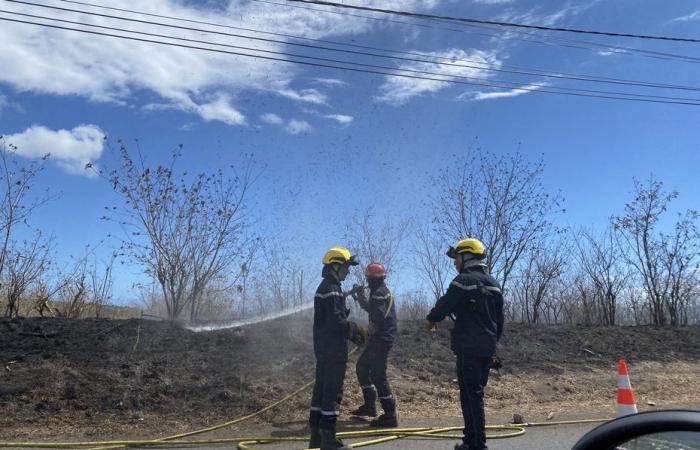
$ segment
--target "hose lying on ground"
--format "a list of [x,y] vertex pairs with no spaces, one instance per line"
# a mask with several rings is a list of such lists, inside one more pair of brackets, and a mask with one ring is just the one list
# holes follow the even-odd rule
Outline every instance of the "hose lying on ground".
[[[0,441],[0,448],[43,448],[56,449],[87,448],[91,450],[104,450],[131,447],[177,447],[211,445],[236,444],[239,450],[253,450],[253,445],[277,444],[288,442],[308,442],[309,436],[271,437],[251,437],[187,440],[183,438],[199,435],[238,424],[256,417],[282,404],[310,388],[315,382],[311,381],[279,400],[253,413],[209,427],[151,440],[124,440],[69,442],[18,442]],[[427,427],[379,429],[339,432],[337,437],[350,439],[370,437],[374,439],[352,443],[353,448],[365,447],[408,437],[461,440],[463,435],[443,434],[452,431],[461,431],[462,427],[453,426],[451,427]],[[519,437],[526,433],[526,428],[531,427],[578,424],[606,422],[611,419],[587,419],[552,422],[494,425],[487,425],[486,430],[507,432],[487,436],[488,440]],[[359,349],[355,348],[349,354],[350,356]]]

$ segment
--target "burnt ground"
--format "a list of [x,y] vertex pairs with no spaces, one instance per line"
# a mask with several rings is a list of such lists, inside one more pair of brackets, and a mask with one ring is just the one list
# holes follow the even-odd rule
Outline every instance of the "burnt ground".
[[[301,386],[313,374],[313,359],[309,318],[281,319],[235,330],[195,333],[164,321],[27,318],[0,321],[0,440],[57,437],[106,438],[124,436],[154,436],[206,426],[255,411]],[[487,409],[492,420],[505,421],[517,412],[530,421],[585,416],[611,416],[614,412],[617,359],[626,357],[640,408],[700,405],[700,327],[663,328],[645,327],[598,328],[575,326],[529,326],[509,323],[500,351],[505,367],[492,375],[487,391]],[[398,340],[390,358],[389,370],[402,418],[456,417],[460,415],[453,357],[449,349],[447,326],[433,337],[425,331],[424,322],[402,322]],[[255,420],[276,423],[305,420],[310,395],[305,393]],[[350,363],[345,390],[345,411],[356,405],[361,397]]]

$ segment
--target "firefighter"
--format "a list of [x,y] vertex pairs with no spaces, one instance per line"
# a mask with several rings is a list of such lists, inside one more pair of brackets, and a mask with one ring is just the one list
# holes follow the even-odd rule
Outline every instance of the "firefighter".
[[364,345],[368,332],[361,326],[348,320],[349,310],[346,305],[345,295],[341,289],[341,283],[347,276],[351,266],[358,265],[358,260],[344,247],[333,247],[327,251],[323,258],[322,280],[316,291],[314,299],[313,339],[316,364],[315,383],[312,395],[309,420],[311,433],[309,448],[320,448],[324,450],[343,450],[351,448],[336,437],[336,425],[342,398],[342,392],[348,354],[348,339],[358,345]]
[[455,450],[486,450],[484,400],[484,389],[488,382],[489,370],[495,356],[496,346],[502,335],[504,318],[503,313],[503,299],[500,286],[496,280],[488,274],[484,261],[486,252],[484,246],[478,239],[468,238],[460,241],[448,250],[447,255],[454,260],[455,268],[459,273],[450,284],[446,292],[437,302],[427,317],[431,331],[436,331],[436,324],[449,315],[454,319],[454,327],[451,331],[451,348],[457,358],[457,367],[461,406],[465,424],[463,442],[455,446]]
[[356,374],[363,393],[364,404],[351,413],[354,415],[372,417],[377,415],[376,405],[377,395],[384,412],[381,416],[371,421],[371,426],[380,427],[397,427],[396,405],[386,373],[388,355],[396,337],[397,331],[397,317],[392,293],[385,283],[386,270],[381,263],[373,262],[367,266],[365,273],[367,284],[370,290],[369,300],[366,299],[364,288],[356,289],[354,298],[363,309],[368,312],[369,320],[369,340],[358,360],[356,366]]

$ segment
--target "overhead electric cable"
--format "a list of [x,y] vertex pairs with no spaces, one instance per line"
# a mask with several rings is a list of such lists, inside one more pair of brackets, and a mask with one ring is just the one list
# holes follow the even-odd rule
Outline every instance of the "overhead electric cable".
[[[636,54],[657,59],[670,60],[677,60],[692,63],[700,63],[700,58],[673,53],[656,51],[609,44],[602,44],[589,41],[584,41],[551,36],[540,36],[540,39],[547,38],[555,42],[549,42],[537,39],[531,39],[515,38],[520,41],[545,45],[588,50],[599,49],[603,48],[614,53],[626,55]],[[491,27],[474,24],[462,24],[472,28],[478,28],[491,31],[490,33],[480,33],[461,28],[450,28],[442,26],[436,26],[406,21],[395,20],[351,13],[299,5],[281,3],[268,0],[251,0],[264,4],[301,9],[378,21],[394,23],[405,25],[453,32],[468,33],[492,37],[502,35]],[[74,0],[59,0],[63,2],[116,11],[135,13],[149,16],[236,29],[312,41],[330,43],[337,45],[369,49],[378,49],[376,48],[354,44],[287,35],[282,33],[275,33],[197,20],[174,17],[165,15],[142,12]],[[533,36],[537,35],[520,30],[513,30],[514,34]],[[439,20],[431,20],[432,22],[445,24],[450,22]],[[563,44],[554,43],[563,41]]]
[[694,43],[700,43],[700,39],[696,38],[655,35],[648,35],[608,31],[590,30],[573,28],[548,26],[489,20],[450,16],[445,16],[398,10],[386,9],[341,3],[334,2],[323,0],[286,0],[292,2],[328,6],[338,8],[367,11],[423,19],[433,19],[444,20],[457,23],[471,23],[491,25],[506,27],[533,29],[544,31],[551,31],[619,37],[642,39]]
[[[278,40],[198,28],[187,27],[164,23],[111,15],[60,7],[21,0],[4,0],[11,3],[16,3],[57,10],[145,24],[213,34],[225,36],[321,50],[346,53],[364,56],[408,62],[458,67],[521,75],[589,82],[632,86],[690,91],[699,91],[700,87],[676,85],[636,80],[632,80],[561,73],[517,68],[512,66],[500,66],[485,62],[470,60],[457,60],[445,57],[411,52],[399,52],[426,58],[434,58],[444,61],[452,61],[454,62],[441,62],[432,60],[411,58],[373,53]],[[137,11],[120,9],[120,11],[149,16],[154,15]],[[279,33],[271,33],[247,28],[246,31],[276,35]],[[214,26],[238,29],[238,27],[207,23]],[[393,50],[373,48],[373,50],[387,52],[398,52]],[[191,21],[188,19],[181,19],[170,16],[163,17],[176,20]],[[305,39],[290,35],[282,35],[289,38]],[[470,64],[459,64],[453,61],[465,61]],[[36,16],[35,18],[51,19],[51,18]],[[314,39],[314,41],[327,42],[320,40]],[[336,46],[339,43],[331,42]]]
[[[405,68],[399,68],[319,57],[293,53],[227,44],[140,31],[81,22],[10,11],[0,9],[0,12],[27,17],[85,26],[112,31],[116,31],[193,43],[218,46],[235,49],[249,51],[314,60],[326,63],[342,64],[367,68],[411,73],[414,74],[453,78],[462,80],[479,82],[483,81],[492,83],[496,87],[504,89],[523,89],[522,84],[501,80],[492,81],[487,78],[474,77]],[[687,100],[700,102],[700,99],[632,93],[616,91],[604,91],[564,87],[547,87],[546,91],[554,93],[575,92],[593,94],[600,94],[655,99],[687,101]],[[543,90],[538,85],[532,89]]]
[[[390,72],[379,70],[373,70],[296,60],[217,49],[206,47],[187,45],[130,36],[126,36],[89,30],[72,28],[43,23],[0,17],[0,20],[16,23],[26,24],[50,28],[141,42],[151,43],[182,48],[199,50],[222,54],[226,54],[310,66],[336,69],[362,73],[375,74],[398,77],[433,81],[474,86],[483,86],[493,88],[505,88],[505,86],[493,83],[463,81],[449,78],[439,78],[398,73],[390,71],[402,72],[402,69],[386,68]],[[699,101],[692,99],[666,100],[652,98],[642,95],[625,93],[626,96],[619,96],[602,91],[595,94],[559,91],[536,87],[521,86],[513,90],[519,91],[547,93],[573,96],[655,103],[700,106]],[[438,74],[442,77],[450,77],[450,75]],[[340,64],[355,64],[341,61]],[[304,56],[304,58],[314,59],[318,58]]]
[[[589,50],[604,48],[622,55],[637,54],[650,58],[666,60],[675,60],[692,63],[700,63],[700,58],[675,53],[656,51],[612,44],[605,44],[560,37],[531,33],[521,30],[512,30],[511,33],[527,36],[538,36],[534,39],[514,38],[520,41],[528,43],[535,43],[544,45]],[[463,27],[478,28],[491,31],[491,33],[479,33],[461,28],[459,29],[441,26],[429,25],[423,23],[403,21],[357,14],[320,8],[277,2],[269,0],[251,0],[260,3],[285,7],[303,9],[331,14],[343,15],[377,21],[383,21],[424,28],[463,33],[471,33],[484,36],[495,37],[503,36],[503,34],[496,31],[493,26],[464,23],[457,23],[445,20],[433,19],[423,19],[426,21],[443,24],[462,25]],[[540,39],[548,39],[555,42],[549,42]],[[67,2],[75,2],[72,0],[60,0]]]

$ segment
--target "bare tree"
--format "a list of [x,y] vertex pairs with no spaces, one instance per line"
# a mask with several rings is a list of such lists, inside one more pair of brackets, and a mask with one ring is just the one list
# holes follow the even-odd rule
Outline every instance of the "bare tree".
[[103,307],[111,301],[113,282],[113,265],[117,255],[114,253],[101,271],[96,260],[90,271],[90,289],[92,298],[91,302],[94,307],[95,318],[101,318]]
[[252,262],[250,279],[245,282],[250,289],[241,290],[241,295],[247,296],[251,294],[256,300],[255,309],[257,314],[267,314],[273,311],[280,311],[310,303],[312,296],[313,278],[308,276],[308,270],[300,259],[293,256],[293,252],[277,245],[272,247],[261,246],[261,255]]
[[672,232],[667,234],[657,230],[658,223],[670,204],[678,195],[677,191],[666,192],[663,187],[663,183],[650,177],[645,183],[634,179],[634,199],[626,205],[624,215],[612,218],[612,223],[618,231],[619,241],[627,262],[634,268],[641,280],[648,303],[651,323],[658,325],[663,325],[669,322],[673,325],[679,324],[680,311],[687,302],[687,288],[689,276],[696,270],[700,253],[697,226],[698,212],[690,210],[680,214]]
[[63,279],[59,293],[60,299],[55,304],[55,310],[58,316],[66,318],[78,318],[84,315],[86,309],[89,301],[89,294],[90,290],[88,281],[89,271],[88,264],[89,246],[86,254],[82,257],[76,259],[71,271],[63,274]]
[[453,272],[454,268],[450,260],[446,255],[446,247],[444,242],[436,232],[429,227],[423,227],[419,226],[416,230],[412,251],[419,275],[428,286],[434,300],[437,301],[444,293],[451,272]]
[[665,304],[670,324],[674,326],[687,323],[687,310],[691,303],[693,297],[697,292],[697,273],[700,262],[700,239],[698,239],[698,228],[697,223],[699,215],[696,211],[686,211],[684,215],[680,215],[671,233],[661,235],[664,252],[663,256],[664,270],[667,274],[670,291],[665,298]]
[[591,290],[590,294],[596,306],[597,323],[604,326],[612,326],[616,324],[617,304],[619,296],[628,280],[630,275],[623,260],[623,256],[616,241],[613,229],[609,227],[603,233],[597,234],[591,230],[582,230],[573,234],[572,239],[577,245],[577,253],[579,265],[590,281]]
[[544,189],[541,180],[544,169],[543,160],[531,164],[519,153],[502,156],[481,152],[476,155],[469,155],[459,170],[447,169],[437,181],[440,193],[435,203],[435,222],[444,240],[450,242],[463,237],[472,236],[481,239],[488,248],[488,268],[499,280],[505,288],[513,271],[527,250],[551,228],[551,216],[561,208],[562,199],[560,195],[551,195]]
[[35,300],[34,305],[34,309],[42,318],[47,312],[53,316],[57,316],[58,314],[54,307],[51,304],[54,298],[64,287],[65,280],[60,280],[56,278],[51,278],[48,271],[45,271],[40,278],[36,281],[34,293]]
[[430,310],[432,304],[428,299],[426,293],[419,289],[415,290],[409,291],[399,296],[397,302],[400,306],[398,311],[402,319],[413,320],[419,320],[424,319]]
[[6,274],[5,296],[7,304],[5,313],[5,317],[17,317],[20,312],[20,302],[29,288],[37,282],[50,265],[51,240],[43,238],[40,232],[36,232],[34,239],[11,244],[5,264]]
[[2,189],[0,196],[0,287],[2,287],[6,273],[5,267],[13,240],[13,234],[18,224],[25,224],[36,208],[53,198],[46,192],[41,196],[30,198],[29,194],[34,186],[34,182],[45,166],[44,162],[49,158],[49,154],[44,155],[41,159],[28,162],[21,162],[16,153],[17,147],[6,141],[4,137],[0,135],[0,185]]
[[220,283],[243,264],[256,241],[246,233],[247,226],[244,202],[252,181],[252,163],[249,159],[241,175],[228,177],[221,168],[210,174],[202,172],[190,175],[186,171],[176,175],[175,166],[182,153],[181,147],[174,151],[168,166],[159,165],[152,169],[146,165],[140,150],[133,156],[121,142],[119,151],[120,165],[109,173],[107,177],[116,191],[122,196],[124,203],[121,207],[112,207],[107,218],[118,222],[125,230],[123,245],[124,252],[134,258],[159,283],[169,319],[177,319],[189,306],[191,322],[197,320],[197,305],[212,282]]
[[[344,239],[351,248],[355,250],[366,263],[377,261],[382,263],[389,273],[399,264],[398,256],[401,245],[405,240],[410,221],[406,219],[393,222],[386,221],[378,223],[373,209],[369,208],[363,214],[355,216],[346,229]],[[363,278],[361,272],[355,271],[357,282],[361,282]]]
[[545,300],[554,281],[562,276],[566,266],[568,257],[568,247],[564,239],[559,239],[551,245],[528,252],[527,263],[519,273],[519,277],[515,279],[513,295],[520,303],[524,321],[535,324],[539,322],[544,311]]

